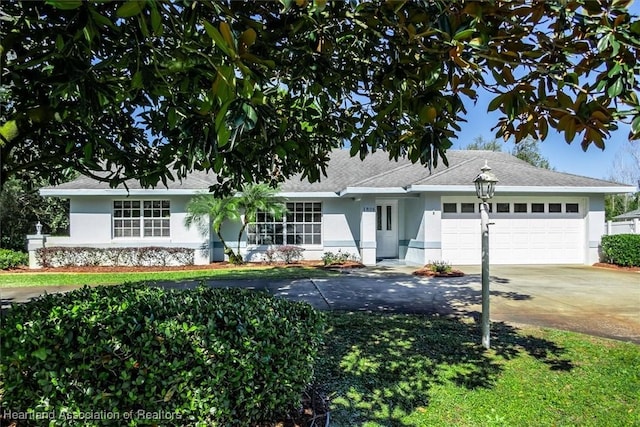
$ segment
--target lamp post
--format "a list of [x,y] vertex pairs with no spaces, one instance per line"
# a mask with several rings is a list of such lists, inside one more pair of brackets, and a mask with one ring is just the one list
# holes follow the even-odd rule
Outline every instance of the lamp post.
[[481,172],[474,180],[477,197],[482,200],[480,207],[481,220],[482,264],[482,316],[481,320],[482,334],[482,344],[484,348],[490,349],[490,308],[489,299],[490,295],[489,284],[489,217],[487,200],[493,197],[495,189],[495,185],[498,181],[485,160],[485,165],[481,168]]

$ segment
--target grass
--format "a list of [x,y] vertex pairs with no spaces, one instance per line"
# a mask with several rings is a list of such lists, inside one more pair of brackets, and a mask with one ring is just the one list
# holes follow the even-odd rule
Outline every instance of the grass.
[[330,313],[329,328],[317,370],[317,382],[331,400],[331,418],[333,426],[421,426],[444,425],[469,426],[640,426],[640,346],[561,331],[528,328],[519,330],[503,324],[492,324],[492,349],[486,352],[479,344],[480,332],[477,325],[457,320],[418,316],[353,313]]
[[304,267],[277,268],[273,267],[243,267],[224,269],[139,272],[89,273],[58,273],[54,272],[32,273],[6,273],[0,274],[0,288],[72,285],[108,285],[129,282],[177,282],[186,281],[246,279],[291,279],[312,277],[325,277],[333,273],[327,270]]
[[[331,426],[433,426],[440,425],[475,426],[640,426],[640,346],[568,332],[536,328],[517,329],[502,323],[492,324],[492,348],[488,352],[479,345],[480,331],[477,324],[460,319],[398,314],[328,312],[325,344],[320,353],[316,367],[316,384],[331,400]],[[26,276],[37,277],[50,286],[65,277],[75,281],[71,284],[88,283],[90,277],[93,283],[156,280],[196,280],[209,279],[306,277],[324,273],[320,270],[297,268],[264,268],[146,273],[88,274],[26,273],[0,275],[0,286],[6,286],[6,276],[14,276],[33,284]]]

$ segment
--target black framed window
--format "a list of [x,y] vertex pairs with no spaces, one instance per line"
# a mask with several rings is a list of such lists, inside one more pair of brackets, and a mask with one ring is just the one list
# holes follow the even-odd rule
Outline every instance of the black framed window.
[[510,204],[508,203],[496,203],[496,212],[499,213],[510,213]]
[[514,203],[514,212],[517,213],[526,213],[528,212],[527,203]]
[[534,213],[544,213],[545,211],[545,204],[543,203],[532,203],[531,206],[531,212]]
[[443,203],[443,213],[457,213],[457,203]]
[[565,212],[568,213],[579,213],[579,204],[577,203],[565,203]]
[[461,213],[475,213],[475,204],[473,203],[461,203]]
[[548,206],[548,212],[551,213],[561,213],[562,211],[562,204],[560,203],[549,203]]

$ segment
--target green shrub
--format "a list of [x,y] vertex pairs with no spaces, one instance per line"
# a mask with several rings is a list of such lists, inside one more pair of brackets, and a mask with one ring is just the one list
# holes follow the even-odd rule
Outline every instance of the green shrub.
[[27,265],[29,261],[28,260],[28,254],[23,252],[15,251],[7,249],[0,249],[0,270],[4,270],[18,267],[22,265]]
[[[46,295],[29,303],[14,306],[6,312],[0,335],[0,380],[4,387],[3,408],[6,412],[56,413],[56,425],[169,425],[255,425],[281,416],[300,403],[302,393],[312,378],[314,361],[323,330],[323,316],[307,304],[280,299],[261,293],[238,289],[215,289],[204,287],[186,291],[168,290],[138,284],[109,287],[86,287],[64,294]],[[104,415],[101,420],[78,420],[88,411]]]
[[342,264],[348,261],[356,261],[357,257],[352,254],[338,250],[336,253],[329,251],[323,253],[322,260],[325,266]]
[[434,261],[430,261],[428,265],[428,268],[432,271],[439,273],[448,273],[452,271],[452,269],[451,264],[446,261],[441,260],[438,260]]
[[617,235],[602,236],[601,249],[602,261],[622,266],[640,266],[640,234],[621,234]]

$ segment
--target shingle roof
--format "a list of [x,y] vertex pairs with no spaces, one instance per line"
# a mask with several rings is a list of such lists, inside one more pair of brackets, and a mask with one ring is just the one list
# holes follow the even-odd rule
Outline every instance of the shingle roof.
[[[194,190],[208,189],[211,185],[215,183],[215,175],[209,174],[199,171],[194,171],[187,177],[181,180],[169,181],[167,186],[171,189]],[[110,185],[106,182],[99,181],[87,176],[82,175],[74,180],[51,187],[46,187],[49,189],[87,190],[102,190],[111,189]],[[126,187],[131,190],[139,190],[144,189],[137,180],[130,180],[126,182]],[[120,185],[115,188],[125,189],[125,185]],[[157,188],[165,188],[161,183]]]
[[282,186],[283,191],[340,191],[347,187],[362,187],[379,188],[400,187],[404,188],[414,185],[440,185],[455,186],[471,185],[486,160],[499,181],[499,186],[540,187],[621,187],[619,183],[553,171],[536,167],[507,153],[476,150],[451,150],[446,153],[450,167],[441,164],[430,172],[428,168],[420,164],[414,164],[405,159],[391,162],[385,152],[377,152],[370,155],[362,162],[349,156],[347,150],[333,152],[327,171],[328,176],[320,183],[310,184],[294,177]]
[[[312,183],[300,179],[300,175],[294,176],[281,185],[281,192],[332,192],[339,193],[348,187],[383,188],[407,188],[411,186],[469,186],[487,160],[501,187],[571,187],[575,188],[586,187],[608,188],[612,190],[623,187],[628,191],[628,187],[618,183],[543,169],[535,167],[507,153],[486,151],[458,150],[451,150],[447,152],[449,168],[440,163],[431,173],[428,168],[420,164],[414,164],[405,159],[390,160],[387,153],[379,151],[369,155],[362,161],[351,156],[347,150],[337,150],[332,153],[327,169],[327,176],[322,178],[320,182]],[[170,190],[206,190],[216,182],[215,175],[196,171],[181,181],[168,182]],[[75,180],[48,189],[51,190],[106,190],[110,188],[108,184],[81,175]],[[141,186],[135,180],[127,183],[129,189],[140,190]]]

